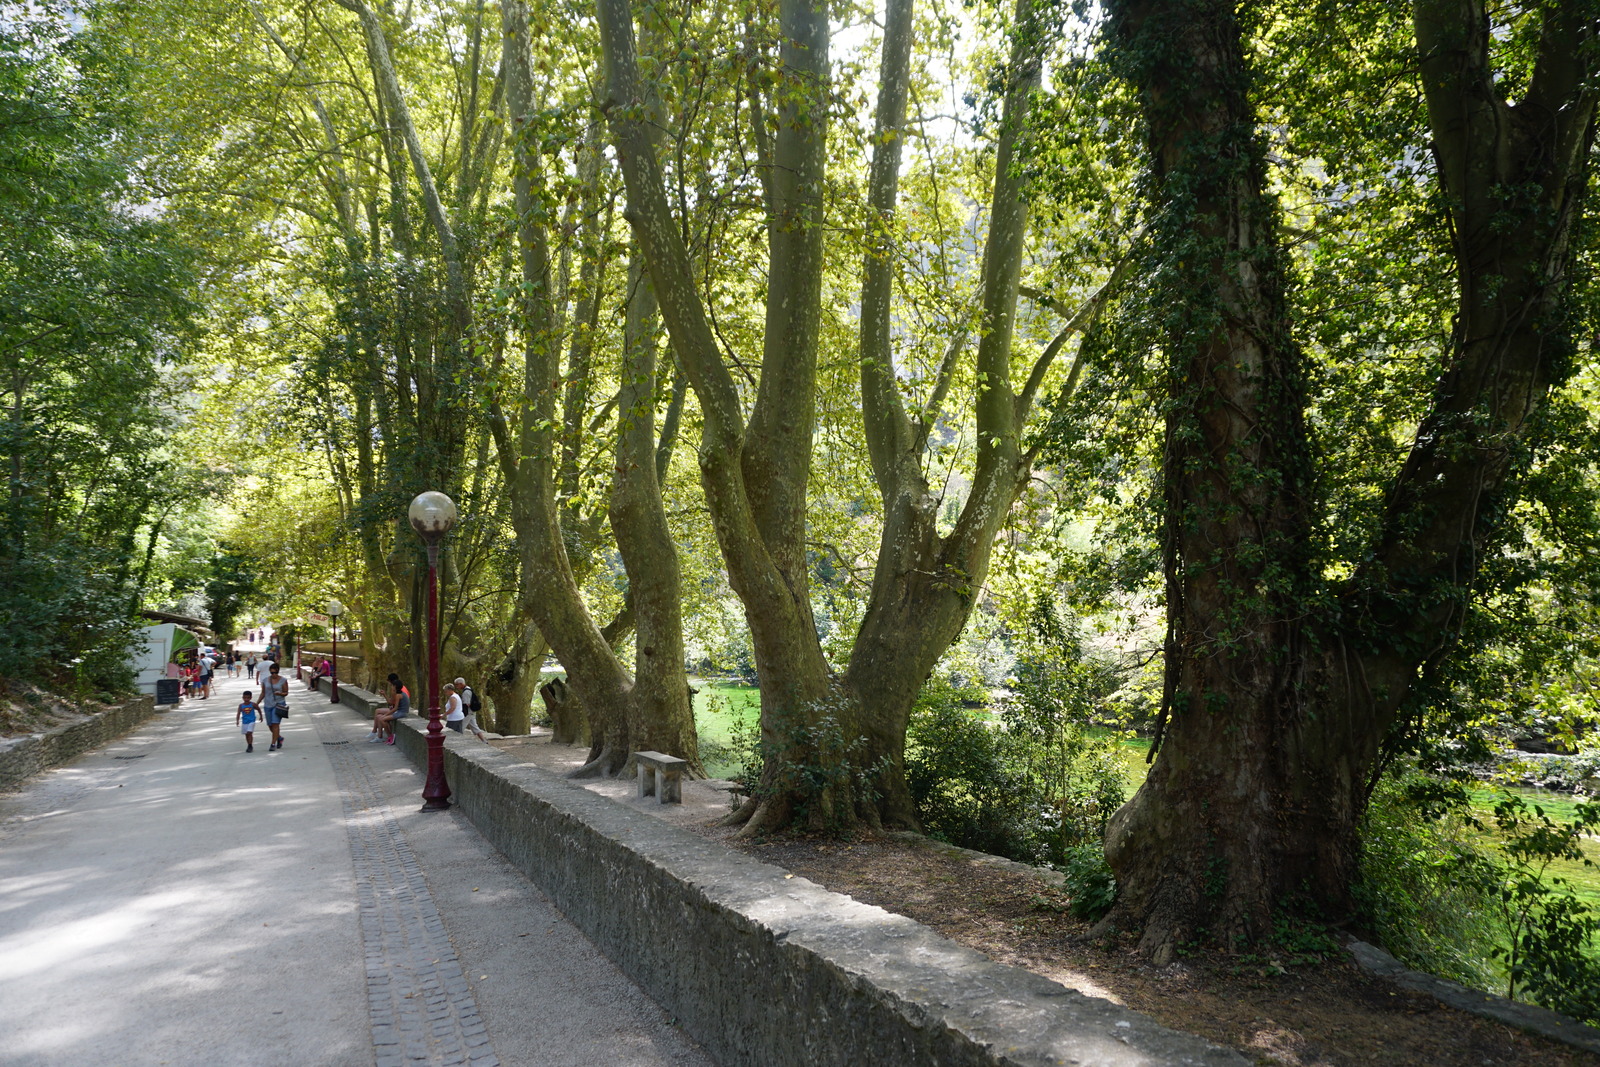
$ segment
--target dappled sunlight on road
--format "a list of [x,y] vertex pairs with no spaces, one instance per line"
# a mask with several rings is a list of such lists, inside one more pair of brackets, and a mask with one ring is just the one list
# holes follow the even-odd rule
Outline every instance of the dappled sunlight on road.
[[8,1064],[315,1063],[370,1064],[355,893],[339,793],[313,726],[305,716],[285,723],[286,749],[268,753],[266,731],[258,732],[256,751],[247,755],[232,719],[239,681],[210,702],[163,713],[147,727],[62,771],[42,778],[33,792],[0,807],[0,1014]]

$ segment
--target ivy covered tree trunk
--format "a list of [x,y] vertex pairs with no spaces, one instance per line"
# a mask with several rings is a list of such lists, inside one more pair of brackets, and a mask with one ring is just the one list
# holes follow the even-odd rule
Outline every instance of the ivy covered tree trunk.
[[1451,355],[1409,457],[1391,481],[1382,532],[1352,579],[1329,588],[1309,547],[1316,543],[1312,451],[1305,428],[1301,357],[1292,335],[1281,244],[1235,6],[1227,0],[1121,0],[1111,6],[1119,58],[1142,93],[1157,198],[1153,231],[1164,255],[1171,301],[1164,485],[1167,614],[1166,690],[1155,764],[1143,788],[1109,823],[1106,849],[1118,881],[1118,900],[1106,926],[1140,931],[1142,949],[1162,960],[1181,942],[1207,934],[1229,945],[1264,939],[1282,908],[1308,904],[1331,918],[1347,914],[1361,817],[1385,737],[1403,714],[1419,678],[1449,653],[1479,566],[1514,499],[1534,416],[1551,387],[1566,374],[1571,341],[1562,312],[1571,235],[1593,135],[1594,9],[1579,3],[1549,10],[1532,87],[1515,107],[1501,97],[1488,63],[1489,24],[1478,0],[1420,0],[1414,21],[1439,178],[1449,199],[1460,293]]

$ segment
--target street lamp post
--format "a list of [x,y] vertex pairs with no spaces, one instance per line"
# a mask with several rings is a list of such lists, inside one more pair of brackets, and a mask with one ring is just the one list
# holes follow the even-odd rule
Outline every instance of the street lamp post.
[[339,600],[333,598],[328,605],[328,612],[331,618],[332,638],[331,683],[331,703],[337,704],[341,702],[337,678],[338,662],[337,644],[338,640],[338,618],[344,613],[345,608]]
[[439,811],[449,808],[450,791],[444,769],[444,729],[440,719],[439,648],[437,600],[437,570],[441,540],[455,524],[458,515],[456,505],[448,496],[440,492],[430,491],[418,495],[411,503],[408,514],[410,523],[426,544],[428,556],[427,608],[428,620],[428,688],[429,723],[427,735],[428,769],[423,795],[424,799],[423,811]]

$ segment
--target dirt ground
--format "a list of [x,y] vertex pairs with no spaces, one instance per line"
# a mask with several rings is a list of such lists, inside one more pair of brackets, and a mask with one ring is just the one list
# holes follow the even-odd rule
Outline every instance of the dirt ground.
[[[911,918],[1000,962],[1032,970],[1063,985],[1144,1012],[1164,1024],[1233,1047],[1259,1063],[1295,1067],[1543,1067],[1600,1065],[1599,1057],[1459,1011],[1366,974],[1341,953],[1321,961],[1297,961],[1285,957],[1201,955],[1158,969],[1141,960],[1126,943],[1089,940],[1086,924],[1066,913],[1067,897],[1028,872],[981,862],[933,843],[904,837],[863,837],[851,842],[789,839],[750,844],[737,842],[715,822],[730,809],[725,784],[688,782],[682,807],[635,801],[631,782],[601,781],[590,787],[854,898]],[[584,752],[535,738],[493,742],[508,753],[558,773],[581,764]]]
[[[84,710],[66,704],[60,698],[29,684],[14,680],[9,682],[0,681],[0,738],[16,738],[46,731],[56,726],[86,718]],[[92,702],[87,705],[90,710],[98,710],[104,706]]]

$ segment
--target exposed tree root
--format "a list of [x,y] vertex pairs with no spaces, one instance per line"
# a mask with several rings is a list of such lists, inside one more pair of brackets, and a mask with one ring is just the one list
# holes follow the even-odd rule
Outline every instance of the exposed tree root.
[[615,777],[629,762],[629,755],[609,747],[601,747],[587,762],[566,775],[570,779],[580,779],[604,777]]
[[751,819],[759,803],[752,797],[746,797],[734,810],[720,820],[718,825],[725,826],[742,826]]
[[736,840],[749,840],[784,829],[791,814],[789,807],[780,797],[769,797],[758,801],[743,827],[734,835]]

